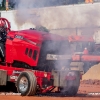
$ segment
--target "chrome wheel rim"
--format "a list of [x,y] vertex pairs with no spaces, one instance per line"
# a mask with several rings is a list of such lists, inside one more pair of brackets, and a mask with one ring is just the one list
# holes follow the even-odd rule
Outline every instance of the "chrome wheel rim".
[[28,86],[28,79],[25,77],[23,77],[20,79],[19,86],[20,91],[22,91],[23,92],[27,90]]

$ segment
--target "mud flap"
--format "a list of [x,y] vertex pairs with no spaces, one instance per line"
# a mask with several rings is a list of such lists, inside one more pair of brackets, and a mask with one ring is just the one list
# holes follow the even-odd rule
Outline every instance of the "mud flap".
[[6,85],[7,81],[7,71],[3,70],[0,70],[0,85],[3,85],[1,86]]
[[58,87],[60,84],[60,79],[59,75],[60,75],[58,71],[53,70],[52,73],[54,81],[52,82],[54,82],[53,85]]
[[[54,86],[61,87],[66,87],[67,85],[66,81],[68,77],[68,75],[70,71],[68,70],[64,71],[52,71],[52,73],[54,80]],[[75,80],[75,77],[73,76],[71,76],[71,80]]]

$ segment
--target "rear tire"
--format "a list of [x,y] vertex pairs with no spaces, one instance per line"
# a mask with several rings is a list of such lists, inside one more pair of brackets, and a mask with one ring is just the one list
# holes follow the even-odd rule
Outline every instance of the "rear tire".
[[75,96],[77,94],[80,83],[80,72],[76,71],[75,74],[76,75],[76,79],[74,80],[67,80],[67,86],[65,88],[64,87],[62,91],[67,95],[70,96]]
[[25,71],[21,73],[18,78],[17,83],[17,89],[19,93],[21,93],[22,96],[31,96],[35,95],[36,91],[37,83],[36,77],[33,72],[29,71]]

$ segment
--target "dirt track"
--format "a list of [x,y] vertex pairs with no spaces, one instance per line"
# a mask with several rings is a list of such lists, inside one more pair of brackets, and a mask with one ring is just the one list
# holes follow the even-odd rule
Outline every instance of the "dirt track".
[[19,96],[15,96],[7,95],[9,96],[5,95],[0,95],[0,100],[52,100],[50,99],[55,100],[100,100],[100,96],[99,94],[99,97],[95,96],[90,97],[92,96],[87,96],[87,93],[90,92],[99,92],[100,93],[100,86],[96,85],[95,86],[93,85],[88,85],[84,84],[80,86],[78,94],[76,97],[49,97],[51,96],[45,97],[47,96],[40,97],[34,96],[30,97],[24,96],[26,97]]
[[[0,93],[0,100],[100,100],[100,80],[85,80],[81,82],[78,93],[75,97],[53,97],[47,96],[49,97],[45,96],[41,97],[36,96],[28,97],[26,96],[24,97],[16,95],[18,96],[5,95],[1,95]],[[92,92],[99,93],[99,95],[86,95],[89,93],[94,93]]]
[[14,96],[0,96],[0,100],[100,100],[100,98],[94,97],[96,98],[92,97],[28,97]]
[[0,100],[100,100],[100,94],[99,97],[95,96],[90,97],[92,96],[88,96],[86,95],[90,92],[96,92],[100,93],[100,85],[93,85],[89,84],[81,83],[78,93],[79,94],[75,97],[49,97],[51,96],[45,97],[47,96],[39,97],[35,96],[31,97],[24,96],[26,97],[18,96],[14,96],[0,95]]

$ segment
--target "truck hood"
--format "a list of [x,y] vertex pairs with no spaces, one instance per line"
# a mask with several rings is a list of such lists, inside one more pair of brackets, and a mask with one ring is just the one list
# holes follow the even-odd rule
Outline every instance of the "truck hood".
[[56,41],[59,40],[57,41],[61,40],[65,40],[65,38],[56,34],[48,33],[35,30],[20,30],[22,31],[17,31],[12,33],[23,36],[26,38],[27,38],[31,40],[36,40],[41,41],[48,40],[52,40]]

